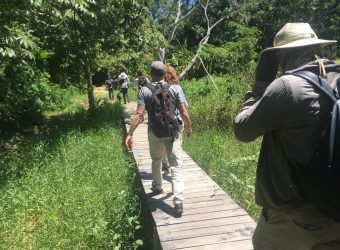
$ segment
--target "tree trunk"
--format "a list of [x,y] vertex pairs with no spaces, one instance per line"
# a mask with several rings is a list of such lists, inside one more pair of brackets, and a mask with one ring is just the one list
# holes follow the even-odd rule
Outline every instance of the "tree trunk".
[[88,101],[89,105],[89,109],[91,110],[95,109],[95,102],[93,89],[92,80],[91,66],[91,62],[89,57],[88,55],[85,59],[85,74],[87,85]]

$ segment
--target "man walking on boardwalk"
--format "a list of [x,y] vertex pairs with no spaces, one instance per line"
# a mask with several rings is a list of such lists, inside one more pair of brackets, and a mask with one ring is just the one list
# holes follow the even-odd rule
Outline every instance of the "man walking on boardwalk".
[[121,92],[123,96],[124,104],[129,103],[130,103],[128,92],[129,84],[130,84],[129,79],[126,73],[122,72],[118,77],[118,79],[121,85]]
[[[130,151],[132,148],[132,136],[139,123],[145,109],[147,110],[149,118],[148,131],[148,138],[150,151],[150,155],[152,160],[152,171],[153,177],[152,190],[154,194],[158,194],[163,193],[161,165],[164,147],[165,147],[170,166],[172,185],[174,208],[176,216],[180,217],[183,212],[184,186],[181,165],[181,138],[183,129],[183,125],[179,124],[179,129],[172,136],[162,137],[155,136],[155,129],[156,120],[155,115],[154,100],[155,89],[163,88],[167,88],[171,97],[172,106],[178,110],[184,125],[187,137],[191,136],[192,132],[191,124],[189,114],[184,104],[185,100],[184,93],[179,85],[169,85],[164,81],[165,71],[165,65],[160,61],[154,61],[151,65],[151,70],[152,84],[141,88],[139,95],[137,108],[131,122],[130,128],[125,141],[126,146]],[[176,115],[172,118],[177,120]],[[175,115],[175,110],[172,111]]]
[[[326,80],[331,88],[335,89],[336,83],[340,83],[340,64],[327,59],[320,59],[323,47],[337,41],[318,39],[308,23],[288,23],[276,34],[273,47],[265,49],[261,54],[256,70],[255,82],[251,92],[246,93],[246,101],[234,121],[234,131],[237,138],[242,141],[251,141],[263,135],[262,144],[258,163],[256,181],[256,203],[263,208],[253,238],[253,243],[255,250],[265,250],[269,249],[282,250],[295,250],[340,249],[340,223],[331,217],[325,215],[309,200],[301,187],[311,160],[318,145],[329,119],[332,106],[332,100],[315,86],[301,77],[291,74],[299,71],[310,72]],[[284,75],[276,79],[278,66]]]

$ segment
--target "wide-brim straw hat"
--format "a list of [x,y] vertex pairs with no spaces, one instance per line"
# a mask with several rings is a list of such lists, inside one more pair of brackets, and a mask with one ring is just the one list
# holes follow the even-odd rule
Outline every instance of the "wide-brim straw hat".
[[308,23],[287,23],[276,35],[274,39],[273,46],[265,49],[262,52],[272,51],[280,49],[285,49],[299,47],[319,44],[323,47],[338,42],[335,40],[329,40],[319,39]]

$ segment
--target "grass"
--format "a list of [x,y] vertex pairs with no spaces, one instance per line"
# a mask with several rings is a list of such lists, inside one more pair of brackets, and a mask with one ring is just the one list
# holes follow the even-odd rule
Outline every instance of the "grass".
[[48,117],[52,116],[56,116],[61,115],[67,113],[76,113],[80,111],[85,107],[88,106],[88,102],[87,101],[86,96],[87,95],[78,93],[70,96],[70,98],[67,104],[63,105],[65,106],[61,108],[56,110],[51,111],[51,110],[44,112],[44,116]]
[[143,203],[140,199],[141,190],[137,180],[133,161],[126,153],[122,146],[123,134],[121,123],[123,112],[121,104],[104,104],[99,107],[96,113],[90,114],[82,110],[75,113],[51,118],[45,125],[35,129],[35,133],[22,136],[20,146],[1,151],[0,166],[0,245],[2,249],[128,249],[140,248],[145,240],[147,228]]
[[[99,102],[104,102],[104,103],[109,101],[108,92],[104,86],[101,87],[96,89],[95,92],[96,97]],[[128,93],[130,101],[135,101],[135,103],[138,99],[138,88],[137,86],[136,86],[129,87],[128,92]],[[118,99],[118,93],[120,96],[120,102],[123,103],[123,97],[119,89],[115,89],[114,92],[114,100],[117,101]]]

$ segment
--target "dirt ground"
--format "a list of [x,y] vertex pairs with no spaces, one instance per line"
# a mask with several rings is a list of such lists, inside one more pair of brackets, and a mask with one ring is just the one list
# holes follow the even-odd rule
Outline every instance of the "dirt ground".
[[106,88],[104,87],[94,87],[94,93],[95,97],[97,95],[108,95],[108,92]]

